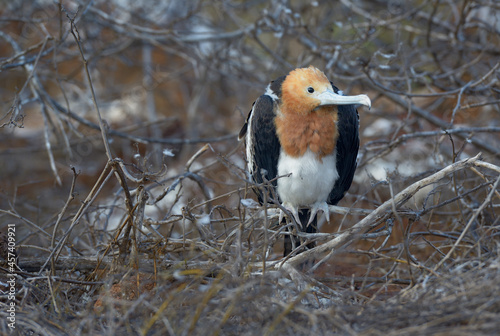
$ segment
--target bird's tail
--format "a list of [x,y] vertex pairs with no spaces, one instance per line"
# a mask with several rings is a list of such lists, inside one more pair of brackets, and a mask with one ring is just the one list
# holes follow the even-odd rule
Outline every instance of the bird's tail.
[[[317,215],[308,226],[305,225],[308,223],[311,212],[309,209],[303,209],[299,211],[299,218],[304,229],[305,226],[305,230],[301,229],[306,233],[317,233]],[[290,254],[293,250],[302,244],[305,240],[297,236],[291,235],[285,235],[284,240],[284,255],[285,257]],[[316,246],[316,242],[311,242],[306,245],[306,248],[302,248],[298,253],[302,252],[306,249],[310,249]],[[285,221],[285,219],[282,220]]]

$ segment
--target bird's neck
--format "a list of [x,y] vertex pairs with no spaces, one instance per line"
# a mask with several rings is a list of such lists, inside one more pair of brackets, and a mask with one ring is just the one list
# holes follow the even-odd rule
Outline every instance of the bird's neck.
[[306,114],[287,113],[287,111],[283,111],[276,117],[275,121],[277,134],[280,140],[282,148],[287,154],[293,157],[301,157],[308,149],[313,153],[317,154],[319,159],[331,154],[335,151],[336,141],[338,136],[336,124],[337,120],[337,115],[336,110],[332,111],[335,107],[331,106],[327,107],[326,106],[314,110]]

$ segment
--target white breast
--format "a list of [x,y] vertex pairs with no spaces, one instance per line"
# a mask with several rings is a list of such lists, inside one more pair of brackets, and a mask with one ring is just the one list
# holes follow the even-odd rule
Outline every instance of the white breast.
[[321,162],[316,155],[308,149],[302,157],[296,158],[289,156],[281,150],[280,156],[278,162],[278,176],[292,174],[287,177],[280,177],[277,182],[277,192],[282,202],[291,204],[295,206],[309,206],[315,203],[326,201],[336,181],[339,177],[336,167],[336,150],[333,154],[323,157]]

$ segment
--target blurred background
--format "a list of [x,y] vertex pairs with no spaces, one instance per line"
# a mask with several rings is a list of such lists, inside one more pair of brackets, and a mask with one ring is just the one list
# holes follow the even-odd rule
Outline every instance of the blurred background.
[[[263,221],[247,201],[254,196],[246,187],[244,147],[236,138],[252,105],[270,81],[297,67],[317,66],[346,94],[367,94],[372,99],[372,109],[359,108],[361,144],[356,177],[346,198],[338,205],[372,210],[411,184],[455,162],[482,153],[482,160],[498,166],[500,151],[500,7],[497,1],[401,1],[296,1],[290,0],[94,1],[17,0],[0,2],[0,228],[16,222],[17,253],[22,258],[47,258],[55,243],[62,242],[61,256],[119,255],[118,246],[105,250],[116,237],[129,238],[116,230],[134,222],[145,226],[137,250],[150,258],[151,246],[163,246],[155,253],[165,260],[203,260],[214,258],[209,249],[219,249],[218,263],[237,258],[226,251],[240,251],[232,245],[236,228],[247,241],[243,255],[247,262],[260,260]],[[344,249],[315,271],[316,278],[328,285],[344,286],[368,297],[382,290],[390,295],[415,282],[446,255],[472,217],[474,222],[448,262],[495,255],[498,242],[498,191],[477,214],[499,175],[493,169],[460,171],[423,189],[402,206],[403,214],[388,214],[373,224],[374,235]],[[332,215],[332,225],[322,225],[322,232],[338,233],[358,222],[365,215],[355,212],[349,215]],[[107,164],[118,157],[129,176],[118,178]],[[278,259],[282,253],[281,237],[275,234],[269,259]],[[189,239],[191,254],[175,255],[177,242]],[[101,128],[105,130],[111,157],[106,153]],[[374,234],[390,228],[390,235]],[[101,126],[96,107],[103,118]],[[122,243],[123,252],[131,247]]]

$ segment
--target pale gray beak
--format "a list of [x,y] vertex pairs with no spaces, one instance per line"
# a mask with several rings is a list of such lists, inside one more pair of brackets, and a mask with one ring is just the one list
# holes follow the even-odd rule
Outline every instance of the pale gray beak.
[[327,90],[315,97],[320,100],[320,106],[329,105],[344,105],[357,104],[367,106],[370,110],[371,106],[371,102],[370,98],[366,95],[346,96],[340,95],[333,92],[334,91]]

